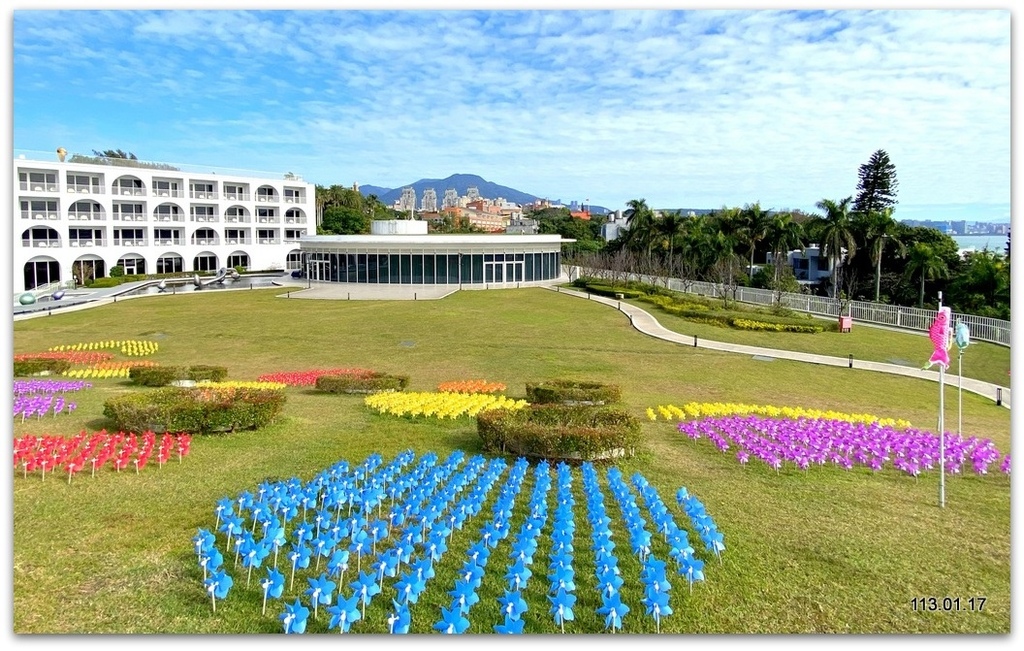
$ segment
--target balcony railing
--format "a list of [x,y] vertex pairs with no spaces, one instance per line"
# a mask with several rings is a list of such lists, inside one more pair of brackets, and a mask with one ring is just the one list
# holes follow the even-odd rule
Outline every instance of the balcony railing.
[[126,196],[140,196],[138,197],[146,196],[146,191],[142,188],[128,188],[115,186],[112,193],[115,195]]
[[20,182],[20,188],[22,191],[41,192],[58,192],[58,185],[54,182]]
[[280,203],[280,198],[276,195],[267,195],[257,194],[257,202],[263,202]]
[[40,239],[36,240],[22,240],[23,247],[44,248],[59,248],[62,246],[60,240],[45,240]]
[[219,244],[219,238],[193,238],[193,245],[202,245],[206,246]]
[[251,223],[253,219],[249,216],[235,216],[229,215],[224,217],[224,223]]
[[69,247],[102,247],[107,245],[106,239],[98,238],[92,239],[85,239],[69,240]]
[[67,193],[92,194],[106,194],[105,188],[97,185],[75,184],[67,185]]
[[223,195],[225,199],[235,201],[250,201],[250,194],[246,192],[227,192]]
[[259,238],[258,243],[261,244],[280,244],[282,239],[274,237],[276,238]]
[[279,217],[257,217],[256,221],[259,223],[280,224],[281,221]]
[[68,216],[69,221],[104,221],[106,218],[103,213],[77,213],[71,212]]
[[166,239],[168,238],[154,239],[153,241],[154,245],[183,245],[183,239],[179,237],[180,238],[174,238]]
[[219,216],[215,215],[191,215],[191,221],[196,222],[219,222]]
[[161,222],[184,222],[184,216],[179,214],[180,215],[175,215],[157,214],[152,217],[152,221]]
[[128,246],[137,247],[146,246],[149,244],[145,238],[137,239],[123,239],[119,240],[116,236],[114,239],[114,246]]
[[60,220],[60,212],[42,211],[34,211],[30,210],[28,211],[21,211],[21,216],[23,219],[44,220]]
[[190,199],[196,199],[213,200],[218,199],[218,193],[215,191],[190,191]]
[[147,221],[147,216],[143,214],[133,214],[114,213],[112,220],[115,221],[131,222],[140,221]]
[[286,217],[284,221],[285,224],[306,224],[308,220],[304,217]]
[[252,244],[252,238],[248,237],[241,237],[237,238],[225,238],[225,244],[230,245],[245,245]]

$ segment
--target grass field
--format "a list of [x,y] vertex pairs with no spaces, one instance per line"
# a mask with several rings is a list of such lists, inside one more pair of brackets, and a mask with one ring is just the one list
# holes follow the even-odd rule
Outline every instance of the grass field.
[[[14,353],[42,351],[53,345],[109,339],[152,339],[160,344],[154,360],[164,364],[215,364],[228,366],[230,379],[254,379],[261,373],[331,367],[362,367],[411,376],[410,390],[432,390],[441,381],[477,378],[505,382],[511,396],[523,396],[526,382],[561,377],[618,383],[625,407],[641,417],[646,406],[714,401],[810,407],[909,419],[916,427],[934,429],[938,385],[927,381],[777,360],[770,362],[663,342],[638,334],[615,309],[540,289],[460,292],[441,301],[387,302],[284,300],[274,289],[138,298],[99,308],[14,323]],[[689,590],[683,577],[673,577],[672,615],[661,621],[664,633],[774,633],[841,632],[1005,633],[1010,631],[1010,481],[1005,475],[947,477],[945,510],[937,508],[938,478],[933,472],[916,479],[887,470],[785,467],[779,474],[756,462],[744,467],[705,440],[690,442],[668,422],[643,422],[646,442],[636,458],[616,462],[626,477],[641,472],[673,507],[675,491],[683,485],[703,502],[726,538],[721,564],[689,536],[705,564],[706,579]],[[388,461],[401,451],[479,454],[480,446],[472,418],[444,422],[373,415],[358,396],[325,395],[290,387],[282,418],[265,430],[196,438],[184,462],[119,474],[107,469],[95,476],[13,476],[14,633],[280,633],[281,599],[260,614],[261,592],[225,559],[236,585],[213,613],[191,543],[198,527],[213,528],[215,502],[274,479],[309,479],[341,459],[355,465],[376,451]],[[604,630],[577,467],[573,485],[576,497],[576,620],[566,624],[566,633],[589,633]],[[451,600],[448,592],[483,516],[453,537],[449,550],[412,611],[411,632],[429,632]],[[101,414],[104,399],[133,388],[122,380],[104,380],[77,396],[78,410],[72,415],[14,424],[14,433],[73,434],[112,426]],[[511,536],[493,550],[467,633],[489,633],[501,621],[497,599],[502,595]],[[1010,413],[986,398],[963,393],[963,434],[991,438],[1002,452],[1010,451]],[[623,633],[654,633],[655,626],[640,602],[639,565],[621,528],[614,537],[623,574],[622,600],[630,605]],[[526,590],[525,632],[558,633],[545,597],[547,558],[543,542]],[[925,612],[912,608],[913,598],[985,597],[981,612]],[[351,632],[384,633],[394,590],[386,586]],[[517,532],[534,482],[528,473],[511,525]],[[955,422],[956,386],[946,389],[947,423]],[[620,513],[608,492],[604,467],[598,468],[610,517]],[[326,632],[328,618],[322,609],[306,632]],[[290,602],[307,587],[297,582],[284,596]]]

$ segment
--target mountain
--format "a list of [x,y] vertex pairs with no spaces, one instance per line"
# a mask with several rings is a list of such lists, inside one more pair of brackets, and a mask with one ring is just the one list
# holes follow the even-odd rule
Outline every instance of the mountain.
[[415,189],[418,207],[426,189],[433,188],[436,194],[439,206],[447,189],[455,189],[460,196],[465,196],[470,187],[476,187],[481,197],[492,199],[503,198],[514,203],[523,204],[531,203],[539,199],[539,197],[512,188],[488,181],[477,175],[465,174],[454,174],[444,179],[422,179],[411,184],[392,189],[369,185],[359,187],[360,191],[363,195],[376,194],[379,200],[386,205],[391,205],[399,199],[403,188],[411,186]]

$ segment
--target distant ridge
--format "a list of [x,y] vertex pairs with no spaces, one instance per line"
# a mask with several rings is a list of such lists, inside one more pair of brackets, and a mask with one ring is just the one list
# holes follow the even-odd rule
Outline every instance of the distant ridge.
[[[389,206],[400,199],[403,188],[412,186],[416,193],[417,209],[419,208],[425,189],[434,188],[438,204],[440,208],[446,189],[455,189],[460,196],[465,196],[470,187],[476,187],[481,197],[492,199],[503,198],[511,202],[523,205],[535,202],[542,199],[542,197],[489,181],[477,175],[469,174],[455,174],[443,179],[421,179],[413,183],[394,188],[389,188],[372,185],[361,185],[359,190],[363,196],[376,195],[381,202]],[[609,212],[605,208],[598,206],[591,206],[591,212]]]

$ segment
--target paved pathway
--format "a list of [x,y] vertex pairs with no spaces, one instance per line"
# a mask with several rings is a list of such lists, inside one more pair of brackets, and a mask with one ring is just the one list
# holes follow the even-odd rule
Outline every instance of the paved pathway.
[[[887,363],[859,360],[852,361],[848,358],[766,348],[705,340],[671,331],[663,326],[649,313],[634,305],[614,299],[558,287],[548,287],[553,291],[601,303],[617,309],[627,316],[635,329],[649,336],[676,343],[714,350],[771,358],[786,359],[811,363],[888,373],[939,382],[939,372]],[[962,380],[962,389],[997,400],[997,389],[1001,389],[1001,402],[1003,407],[1010,408],[1010,389],[964,376]],[[946,373],[946,382],[956,387],[957,375]]]

